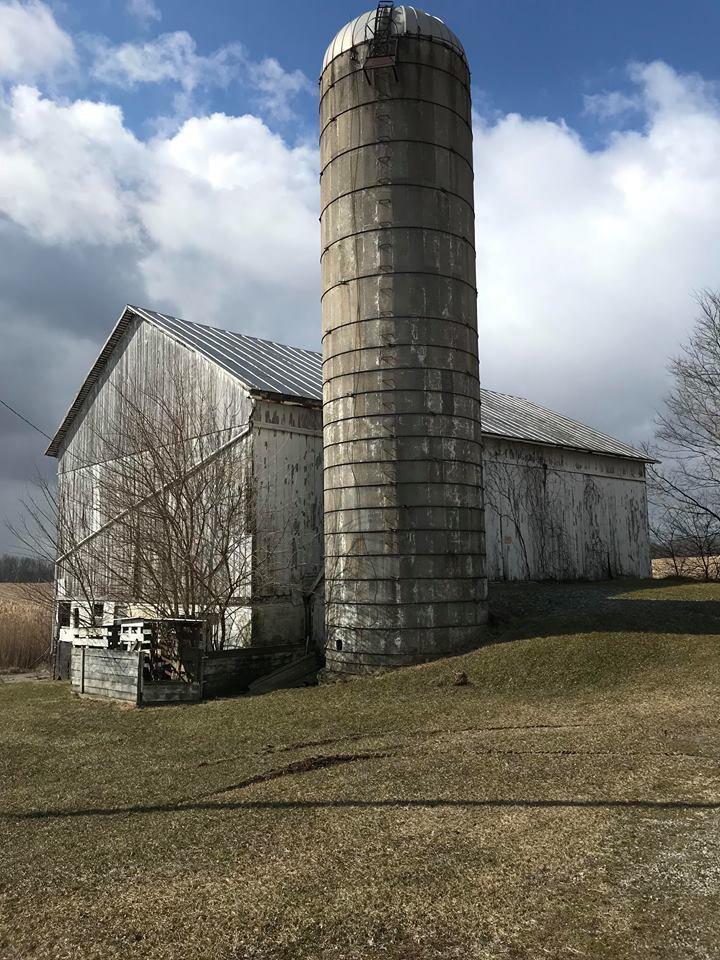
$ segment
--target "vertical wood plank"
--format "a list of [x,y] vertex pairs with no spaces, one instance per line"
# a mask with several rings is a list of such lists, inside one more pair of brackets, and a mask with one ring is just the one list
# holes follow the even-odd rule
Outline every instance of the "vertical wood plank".
[[142,651],[137,651],[137,684],[136,705],[140,706],[142,702],[143,688],[144,681],[143,672],[143,667],[144,659]]

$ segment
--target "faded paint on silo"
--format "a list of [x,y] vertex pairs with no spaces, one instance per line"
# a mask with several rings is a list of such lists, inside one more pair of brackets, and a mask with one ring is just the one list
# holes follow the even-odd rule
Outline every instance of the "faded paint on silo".
[[329,670],[357,672],[417,662],[461,651],[479,642],[487,613],[475,271],[470,76],[461,43],[439,19],[401,5],[382,15],[389,18],[395,64],[368,70],[367,55],[387,55],[388,44],[371,46],[377,11],[365,14],[341,30],[327,51],[321,79],[321,192],[326,588],[326,657]]

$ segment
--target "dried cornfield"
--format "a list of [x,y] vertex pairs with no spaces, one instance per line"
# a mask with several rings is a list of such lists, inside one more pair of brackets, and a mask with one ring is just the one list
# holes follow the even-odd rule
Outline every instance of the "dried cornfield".
[[22,584],[0,583],[0,671],[32,669],[47,660],[51,633],[51,584]]
[[654,578],[673,578],[678,577],[686,579],[705,581],[715,581],[720,580],[720,556],[715,555],[705,557],[697,556],[669,558],[656,558],[652,560],[652,573]]

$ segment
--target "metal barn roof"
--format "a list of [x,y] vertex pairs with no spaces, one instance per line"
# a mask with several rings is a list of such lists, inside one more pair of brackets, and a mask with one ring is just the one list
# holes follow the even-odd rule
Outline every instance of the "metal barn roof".
[[[122,336],[135,319],[143,320],[161,329],[179,342],[201,354],[235,377],[252,393],[274,396],[280,399],[304,401],[318,404],[322,403],[322,357],[321,353],[187,321],[154,311],[128,305],[103,348],[46,452],[49,456],[57,456],[67,432]],[[646,455],[630,446],[590,427],[521,398],[487,390],[482,388],[482,430],[485,435],[644,461],[650,460]]]
[[164,314],[131,306],[131,310],[164,330],[176,339],[198,351],[241,381],[249,390],[289,397],[322,401],[322,357],[319,353],[200,324],[193,323]]
[[483,434],[535,443],[651,462],[651,458],[629,445],[597,430],[525,399],[481,388],[482,402],[482,430]]
[[[462,45],[456,35],[438,18],[410,5],[398,5],[392,9],[392,36],[422,36],[444,44],[452,48],[465,58],[465,53]],[[372,38],[377,10],[374,8],[352,20],[339,31],[329,45],[324,56],[323,71],[333,59],[350,49]]]

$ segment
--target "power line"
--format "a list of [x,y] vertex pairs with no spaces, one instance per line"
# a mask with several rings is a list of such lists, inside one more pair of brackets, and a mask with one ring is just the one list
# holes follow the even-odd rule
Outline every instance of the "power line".
[[52,438],[28,419],[3,400],[0,397],[0,404],[7,409],[22,421],[33,429],[47,439],[52,441]]

